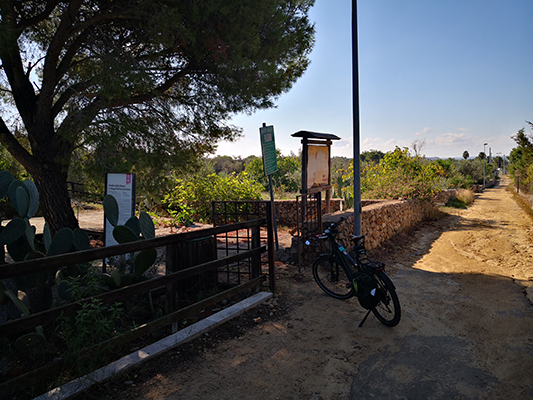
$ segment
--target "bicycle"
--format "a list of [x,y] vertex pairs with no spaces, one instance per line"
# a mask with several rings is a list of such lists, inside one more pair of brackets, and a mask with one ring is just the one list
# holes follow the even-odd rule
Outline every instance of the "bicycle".
[[[336,229],[338,224],[334,223],[314,240],[316,244],[321,240],[326,240],[329,248],[329,253],[319,255],[313,264],[312,269],[314,278],[320,288],[326,293],[334,298],[345,299],[357,296],[361,305],[369,311],[358,326],[362,327],[371,311],[378,320],[388,327],[394,327],[399,323],[401,316],[401,308],[394,284],[384,271],[385,264],[368,259],[365,246],[365,236],[349,235],[354,244],[352,250],[353,257],[336,239],[338,233]],[[312,245],[308,240],[305,244]]]

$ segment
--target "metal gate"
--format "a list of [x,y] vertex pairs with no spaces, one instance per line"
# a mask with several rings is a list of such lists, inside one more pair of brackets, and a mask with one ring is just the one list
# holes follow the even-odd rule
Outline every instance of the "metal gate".
[[298,239],[298,251],[299,271],[302,266],[310,265],[316,257],[318,251],[316,247],[309,246],[304,243],[310,239],[322,233],[322,200],[321,191],[306,195],[304,194],[297,196],[297,217]]
[[[274,237],[273,211],[271,202],[265,201],[214,201],[212,204],[212,216],[213,226],[225,225],[259,219],[265,219],[266,223],[259,228],[255,233],[250,229],[246,229],[216,236],[216,250],[219,256],[225,257],[248,250],[254,246],[259,246],[261,242],[267,245],[267,256],[261,258],[261,272],[269,275],[269,283],[271,290],[275,291],[275,283],[274,262],[275,258]],[[239,262],[232,265],[233,272],[238,276],[244,271],[245,274],[251,266],[246,263]],[[257,240],[258,243],[253,244],[253,240]]]

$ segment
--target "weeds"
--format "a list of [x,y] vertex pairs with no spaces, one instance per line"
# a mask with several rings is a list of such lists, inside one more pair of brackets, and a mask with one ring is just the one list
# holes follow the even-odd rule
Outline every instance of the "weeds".
[[530,205],[523,197],[513,191],[513,197],[520,208],[521,208],[527,213],[529,217],[533,220],[533,211]]
[[459,189],[455,195],[451,197],[446,204],[447,207],[455,208],[460,209],[467,209],[468,206],[472,204],[475,198],[474,194],[471,190],[463,189]]
[[56,330],[64,341],[70,353],[75,352],[105,340],[117,333],[121,326],[121,319],[124,314],[121,303],[116,303],[112,305],[104,305],[101,299],[92,298],[82,305],[82,309],[77,312],[75,316],[69,317],[60,317],[57,322]]
[[475,200],[475,196],[472,190],[466,189],[459,189],[456,195],[456,198],[468,206],[472,204]]

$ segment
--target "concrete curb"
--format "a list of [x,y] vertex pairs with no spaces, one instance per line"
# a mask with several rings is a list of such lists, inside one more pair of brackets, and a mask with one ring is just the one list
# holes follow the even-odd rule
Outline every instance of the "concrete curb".
[[70,382],[60,387],[53,389],[46,393],[34,398],[34,400],[65,400],[85,390],[96,383],[100,383],[108,379],[158,355],[179,345],[192,340],[206,332],[242,314],[248,310],[257,306],[273,296],[272,293],[264,292],[260,292],[230,307],[202,320],[140,350],[130,354],[91,373]]

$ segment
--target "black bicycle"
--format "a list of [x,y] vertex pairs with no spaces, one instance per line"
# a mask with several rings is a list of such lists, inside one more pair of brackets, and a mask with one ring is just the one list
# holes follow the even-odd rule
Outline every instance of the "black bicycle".
[[[321,289],[329,295],[339,299],[346,299],[357,296],[361,305],[369,310],[359,325],[361,328],[371,311],[385,326],[394,327],[399,323],[401,316],[401,310],[399,301],[394,285],[384,271],[385,264],[368,259],[365,246],[365,235],[359,236],[351,235],[350,239],[355,243],[349,253],[336,239],[337,233],[337,224],[333,223],[314,241],[317,246],[319,240],[325,240],[325,247],[329,250],[327,254],[321,254],[313,264],[312,270],[314,278]],[[313,245],[308,240],[307,245]]]

